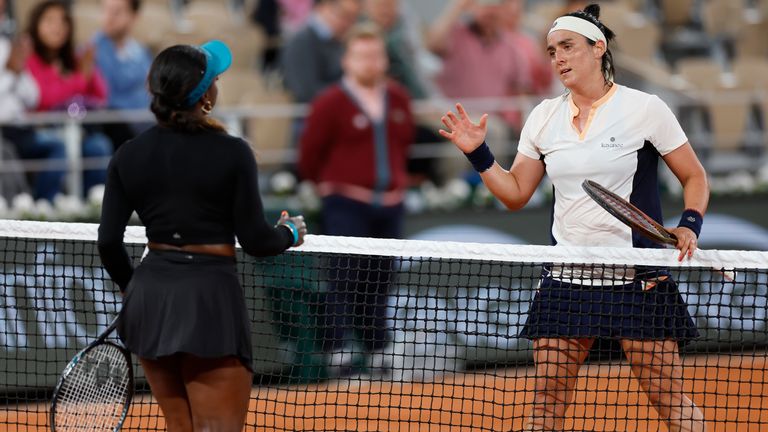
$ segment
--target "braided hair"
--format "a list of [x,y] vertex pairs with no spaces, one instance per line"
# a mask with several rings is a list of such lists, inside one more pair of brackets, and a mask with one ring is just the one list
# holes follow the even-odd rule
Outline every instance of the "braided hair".
[[[606,26],[599,20],[600,12],[600,6],[597,4],[590,4],[581,10],[569,13],[565,16],[571,16],[583,19],[595,25],[604,35],[606,39],[606,51],[602,57],[601,65],[601,69],[606,82],[613,81],[615,74],[615,70],[612,52],[609,47],[609,43],[613,41],[616,36],[614,32]],[[596,42],[586,38],[589,45],[595,45]]]

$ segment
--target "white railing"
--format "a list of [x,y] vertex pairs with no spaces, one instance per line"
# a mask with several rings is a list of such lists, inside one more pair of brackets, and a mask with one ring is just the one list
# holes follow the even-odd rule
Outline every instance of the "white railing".
[[[0,126],[29,126],[33,127],[57,125],[67,149],[67,161],[47,161],[41,160],[21,161],[13,166],[0,162],[0,173],[18,171],[32,172],[53,169],[64,169],[68,170],[67,183],[67,190],[74,191],[82,190],[82,169],[87,168],[105,168],[110,158],[83,158],[81,149],[82,137],[82,126],[91,124],[155,122],[153,114],[147,110],[85,110],[80,109],[67,112],[28,113],[24,117],[5,122],[0,122]],[[224,123],[231,134],[242,137],[244,130],[244,121],[251,119],[290,119],[306,117],[308,110],[308,104],[273,103],[269,104],[255,104],[217,108],[215,115]],[[498,112],[511,109],[518,109],[527,114],[541,98],[517,97],[513,98],[488,98],[467,100],[466,107],[476,112]],[[296,162],[296,149],[286,144],[279,149],[267,149],[259,151],[259,163],[265,165],[278,165]],[[455,157],[455,150],[439,143],[417,145],[412,149],[411,158],[425,158]],[[440,99],[414,102],[414,114],[418,116],[435,116],[453,108],[453,102]]]
[[[21,118],[6,122],[0,122],[0,126],[55,126],[59,128],[67,150],[67,161],[25,160],[13,165],[5,164],[0,158],[0,173],[19,171],[33,172],[50,169],[64,169],[68,170],[67,187],[69,191],[82,190],[82,169],[87,168],[105,168],[110,158],[82,158],[82,125],[112,123],[154,122],[154,116],[147,110],[73,110],[69,112],[30,113]],[[245,122],[250,119],[292,119],[306,117],[308,110],[308,104],[278,103],[269,103],[216,108],[215,114],[226,126],[232,135],[243,136]],[[676,99],[670,98],[669,104],[676,113],[685,106],[701,106],[714,99],[723,102],[742,103],[749,100],[768,110],[768,96],[766,92],[725,91],[721,92],[686,92]],[[478,118],[482,112],[495,113],[514,110],[522,112],[524,119],[542,97],[514,96],[516,97],[467,99],[462,102],[471,114]],[[418,118],[429,118],[437,130],[439,116],[454,107],[455,101],[447,99],[431,99],[413,102],[413,111]],[[266,166],[278,166],[293,163],[296,159],[296,151],[294,147],[286,143],[276,149],[259,149],[259,163]],[[457,158],[455,149],[442,143],[427,143],[412,146],[410,158]],[[688,132],[693,143],[711,142],[713,137],[705,131],[696,130]],[[514,152],[514,143],[497,147],[509,155]],[[764,130],[762,136],[757,137],[768,149],[768,133]]]

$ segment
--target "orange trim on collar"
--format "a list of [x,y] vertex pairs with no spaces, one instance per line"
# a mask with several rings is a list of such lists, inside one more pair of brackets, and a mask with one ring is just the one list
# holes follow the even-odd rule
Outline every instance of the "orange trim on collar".
[[614,83],[606,94],[591,105],[589,114],[584,128],[580,131],[578,129],[574,124],[574,119],[580,114],[580,110],[573,101],[572,94],[569,94],[568,99],[571,112],[571,117],[570,121],[571,127],[579,134],[579,140],[584,140],[586,134],[590,127],[595,115],[596,115],[597,108],[606,103],[616,92],[618,88],[618,85]]

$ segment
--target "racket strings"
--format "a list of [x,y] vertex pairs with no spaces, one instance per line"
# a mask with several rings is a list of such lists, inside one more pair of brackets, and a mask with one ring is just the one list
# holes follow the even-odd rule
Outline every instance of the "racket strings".
[[55,422],[57,431],[98,431],[113,430],[120,424],[129,392],[130,374],[125,356],[117,346],[103,343],[88,351],[77,363],[62,384],[56,404]]

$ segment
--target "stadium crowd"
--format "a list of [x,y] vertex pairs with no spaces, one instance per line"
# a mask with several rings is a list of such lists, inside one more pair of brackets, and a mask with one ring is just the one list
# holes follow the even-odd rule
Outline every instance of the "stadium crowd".
[[[494,112],[489,123],[489,143],[504,163],[511,161],[523,119],[535,101],[561,93],[562,87],[553,77],[543,47],[543,35],[554,17],[585,6],[584,1],[467,0],[435,1],[369,0],[0,0],[0,127],[2,131],[2,167],[0,171],[0,196],[8,203],[25,191],[37,201],[55,202],[57,195],[87,196],[88,190],[103,183],[105,166],[114,150],[147,127],[147,122],[122,114],[147,108],[146,76],[153,54],[175,43],[197,44],[210,39],[224,40],[235,54],[232,70],[222,77],[220,107],[265,106],[296,103],[310,107],[323,92],[344,78],[343,58],[347,33],[362,22],[374,23],[383,36],[388,59],[387,76],[415,101],[413,144],[425,144],[427,152],[408,160],[406,188],[428,180],[439,184],[470,171],[461,158],[440,156],[437,131],[439,103],[485,101],[484,110]],[[663,96],[676,110],[710,173],[737,172],[768,183],[766,140],[768,121],[768,49],[763,42],[768,20],[768,0],[608,0],[600,2],[605,20],[618,30],[619,78]],[[299,152],[306,114],[298,107],[292,119],[241,115],[242,131],[257,152],[278,149]],[[112,112],[107,122],[84,122],[77,138],[82,164],[82,190],[69,190],[65,181],[73,151],[61,124],[68,118],[80,118],[100,109]],[[19,121],[40,112],[63,112],[59,120]],[[282,168],[298,176],[297,156],[284,158]],[[718,97],[725,90],[730,98]]]

